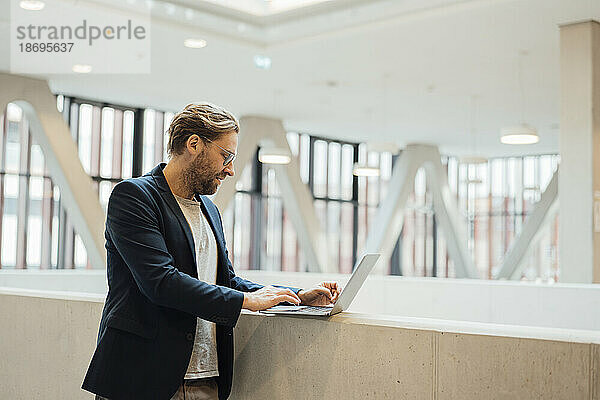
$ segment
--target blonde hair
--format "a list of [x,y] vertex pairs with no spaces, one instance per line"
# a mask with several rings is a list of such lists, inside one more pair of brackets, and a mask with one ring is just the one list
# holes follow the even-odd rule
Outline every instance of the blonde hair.
[[239,133],[239,122],[231,113],[220,107],[209,103],[200,103],[198,104],[188,104],[182,111],[175,115],[171,123],[167,132],[169,136],[167,150],[167,154],[171,157],[182,153],[186,142],[191,135],[195,134],[205,139],[212,140],[216,140],[220,134],[228,133],[232,132]]

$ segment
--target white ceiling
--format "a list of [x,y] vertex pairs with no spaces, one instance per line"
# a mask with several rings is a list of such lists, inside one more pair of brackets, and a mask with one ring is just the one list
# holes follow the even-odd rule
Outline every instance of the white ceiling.
[[[196,0],[175,0],[168,3],[153,2],[152,39],[152,73],[133,75],[48,75],[52,91],[118,103],[177,110],[189,102],[208,101],[224,106],[239,116],[257,114],[281,118],[288,129],[332,137],[364,141],[390,141],[401,145],[411,142],[438,143],[445,153],[462,154],[477,152],[487,155],[558,152],[560,83],[559,78],[559,24],[590,19],[600,20],[600,0],[371,0],[343,0],[331,1],[259,16]],[[521,122],[521,116],[539,131],[542,140],[536,146],[510,147],[499,144],[499,129]],[[208,45],[202,49],[187,49],[181,44],[187,36],[207,39]],[[268,55],[272,60],[271,70],[259,70],[252,63],[255,54]],[[524,108],[519,93],[517,66],[521,50],[523,67]],[[0,33],[4,39],[8,36],[7,17],[0,17]],[[7,40],[1,40],[0,54],[8,54]],[[8,71],[8,60],[0,57],[0,70]],[[471,125],[476,133],[475,137],[469,133]],[[107,4],[117,6],[116,0]]]

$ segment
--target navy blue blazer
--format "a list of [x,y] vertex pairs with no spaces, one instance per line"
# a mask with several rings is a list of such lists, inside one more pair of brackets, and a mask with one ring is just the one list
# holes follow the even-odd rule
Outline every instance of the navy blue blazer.
[[131,399],[170,399],[182,383],[190,359],[196,328],[196,317],[216,323],[218,365],[219,375],[217,381],[220,399],[227,399],[231,390],[233,371],[233,330],[241,311],[244,296],[242,292],[259,290],[262,286],[237,277],[229,260],[220,214],[216,206],[205,196],[195,195],[213,231],[218,248],[217,285],[212,285],[198,280],[193,237],[189,226],[163,175],[164,162],[144,176],[125,180],[116,185],[109,199],[105,232],[107,257],[108,292],[100,324],[97,345],[82,386],[86,390],[112,400]]

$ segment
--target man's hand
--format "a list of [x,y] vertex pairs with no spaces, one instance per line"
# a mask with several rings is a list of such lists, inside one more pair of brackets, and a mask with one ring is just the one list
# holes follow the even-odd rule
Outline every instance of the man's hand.
[[297,293],[303,305],[320,306],[326,306],[335,303],[340,293],[340,290],[337,282],[326,282],[320,282],[317,286],[304,290],[304,289]]
[[301,300],[291,289],[279,288],[271,286],[267,286],[254,292],[248,292],[244,293],[244,299],[242,308],[255,311],[265,310],[282,302],[289,302],[299,306]]

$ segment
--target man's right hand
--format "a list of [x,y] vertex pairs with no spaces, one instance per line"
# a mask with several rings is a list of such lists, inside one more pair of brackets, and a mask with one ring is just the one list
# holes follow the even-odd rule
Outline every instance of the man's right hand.
[[288,302],[299,305],[301,301],[299,297],[290,289],[273,287],[274,286],[267,286],[254,292],[248,292],[244,293],[244,298],[242,308],[254,311],[264,310],[283,302]]

